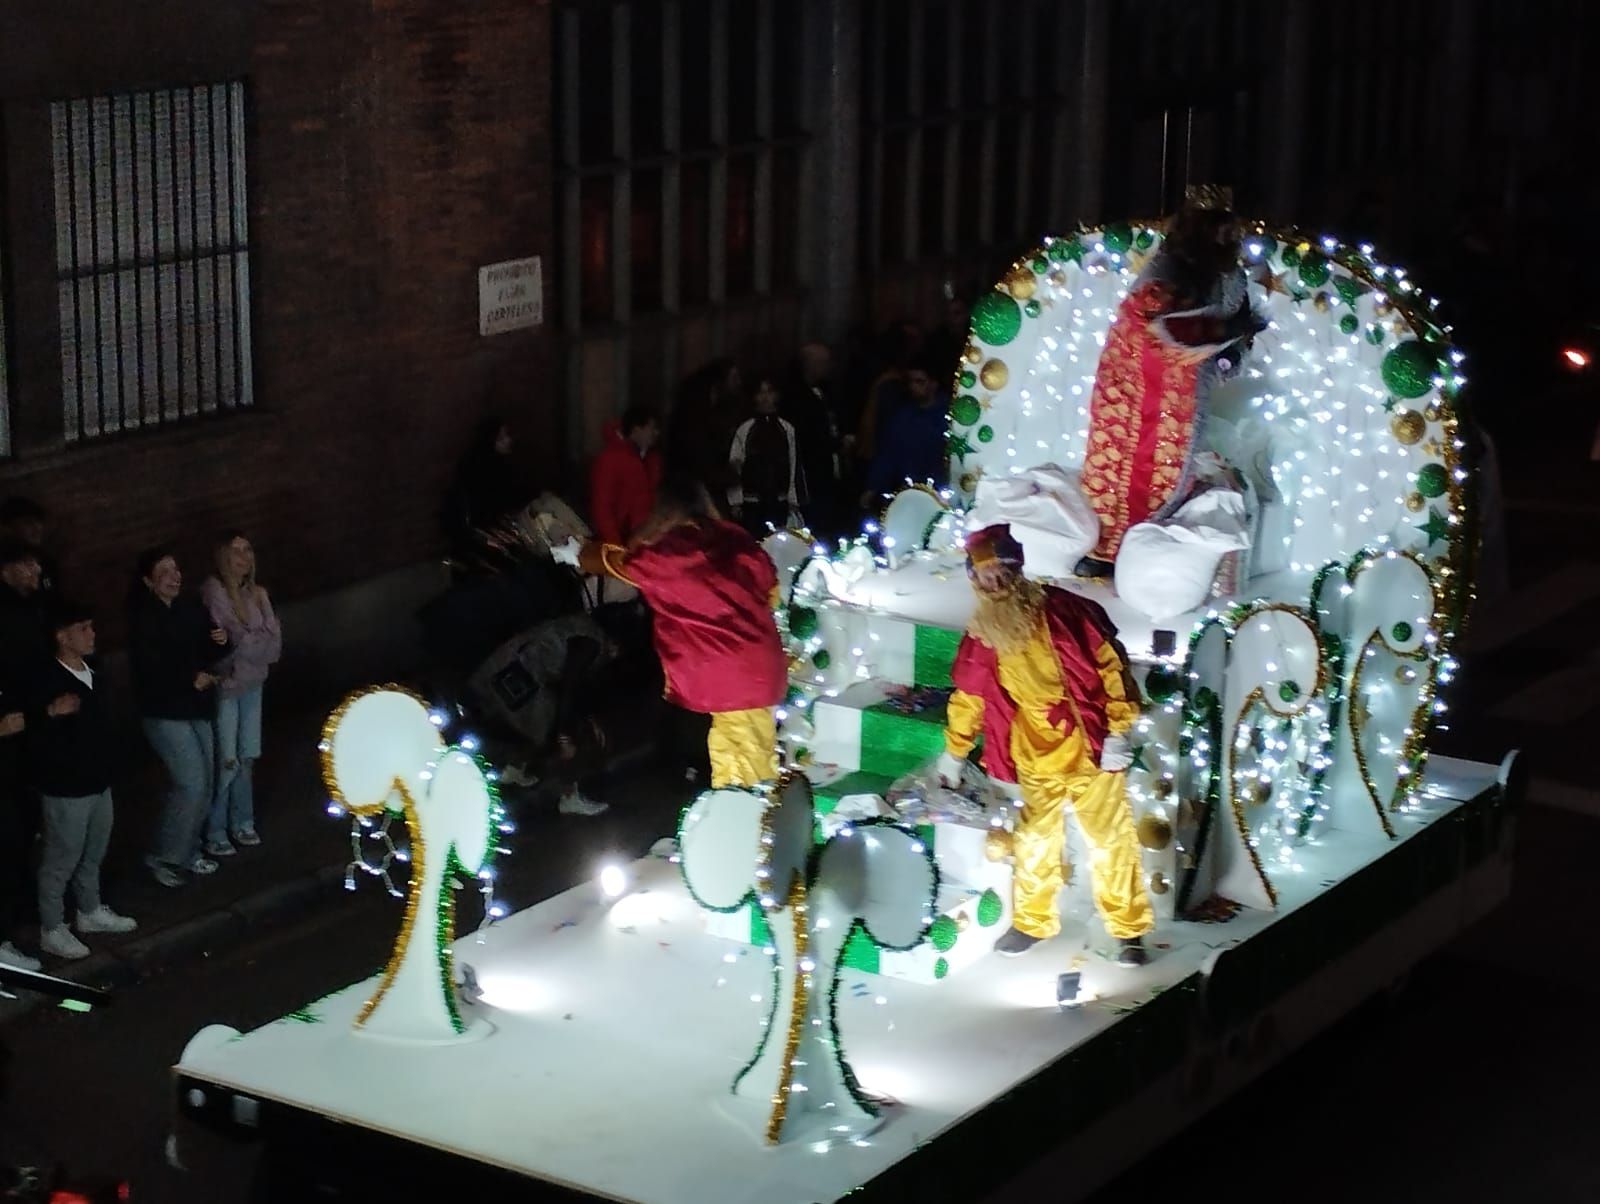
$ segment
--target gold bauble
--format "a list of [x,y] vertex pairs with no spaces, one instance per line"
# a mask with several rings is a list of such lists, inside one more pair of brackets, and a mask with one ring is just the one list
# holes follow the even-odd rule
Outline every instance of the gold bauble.
[[1024,301],[1032,297],[1036,289],[1036,279],[1031,268],[1019,268],[1007,275],[1005,282],[1006,286],[1012,297],[1018,300]]
[[1417,512],[1422,510],[1426,504],[1426,499],[1418,492],[1413,491],[1406,497],[1405,502],[1407,509],[1413,512]]
[[1440,406],[1436,403],[1430,403],[1425,407],[1424,416],[1430,421],[1437,421],[1443,416],[1443,412]]
[[1409,686],[1416,680],[1417,674],[1415,668],[1409,665],[1400,665],[1395,669],[1394,678],[1397,683]]
[[975,364],[979,362],[982,358],[982,351],[976,346],[969,343],[965,348],[963,354],[965,359],[968,363]]
[[1404,445],[1410,446],[1420,442],[1426,432],[1426,422],[1423,415],[1413,410],[1399,410],[1392,415],[1390,421],[1390,429],[1397,441]]
[[1004,829],[996,828],[991,828],[986,835],[984,849],[987,860],[997,862],[1004,860],[1012,854],[1012,833]]
[[1173,789],[1173,784],[1168,778],[1158,778],[1151,786],[1151,791],[1158,800],[1165,800],[1170,797]]
[[1252,779],[1244,784],[1240,790],[1240,795],[1244,802],[1251,806],[1258,806],[1266,802],[1271,793],[1269,785],[1257,779]]
[[1326,291],[1316,293],[1313,299],[1313,305],[1318,312],[1327,312],[1331,306],[1331,300],[1330,296]]
[[1148,885],[1151,893],[1157,895],[1164,895],[1170,888],[1168,881],[1163,873],[1155,870],[1150,876]]
[[1388,316],[1393,310],[1393,304],[1386,298],[1381,296],[1374,302],[1374,312],[1376,316],[1381,317]]
[[991,359],[983,364],[979,372],[979,380],[984,388],[993,391],[997,391],[1004,388],[1009,378],[1008,369],[1004,362],[997,359]]
[[1058,288],[1065,287],[1067,282],[1066,272],[1060,268],[1055,268],[1049,272],[1047,278],[1050,284]]
[[1172,826],[1170,820],[1159,811],[1148,811],[1137,820],[1136,830],[1139,843],[1145,847],[1154,850],[1163,850],[1170,844],[1172,837]]
[[977,475],[969,472],[963,473],[959,479],[958,483],[962,491],[969,493],[974,492],[977,482]]

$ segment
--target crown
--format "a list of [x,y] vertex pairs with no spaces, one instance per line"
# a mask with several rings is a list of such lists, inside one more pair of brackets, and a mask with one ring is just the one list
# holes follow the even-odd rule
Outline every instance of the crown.
[[1231,211],[1233,206],[1232,189],[1225,186],[1213,184],[1189,185],[1185,190],[1184,203],[1187,207],[1200,210]]

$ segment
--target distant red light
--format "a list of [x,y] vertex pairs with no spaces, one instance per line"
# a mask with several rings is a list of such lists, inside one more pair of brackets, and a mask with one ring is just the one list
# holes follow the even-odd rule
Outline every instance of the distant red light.
[[1591,361],[1591,355],[1583,349],[1574,347],[1567,347],[1562,353],[1564,358],[1570,366],[1579,369],[1589,368]]
[[89,1197],[79,1192],[56,1189],[52,1191],[46,1204],[94,1204]]

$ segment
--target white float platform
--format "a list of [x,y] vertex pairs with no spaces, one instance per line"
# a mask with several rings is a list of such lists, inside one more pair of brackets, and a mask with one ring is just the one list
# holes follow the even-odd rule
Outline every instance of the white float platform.
[[[1020,1172],[979,1129],[986,1120],[1004,1124],[1017,1099],[1047,1091],[1064,1144],[1165,1077],[1180,1076],[1207,1024],[1243,1024],[1375,941],[1404,950],[1397,974],[1468,922],[1468,904],[1486,909],[1503,893],[1464,885],[1473,868],[1502,864],[1504,799],[1493,766],[1437,758],[1430,763],[1425,800],[1388,843],[1336,833],[1303,854],[1301,872],[1285,875],[1277,912],[1244,912],[1224,924],[1169,923],[1153,934],[1155,961],[1139,970],[1106,961],[1109,943],[1093,920],[1069,914],[1064,935],[1018,959],[999,959],[927,986],[845,971],[839,991],[840,1027],[862,1087],[900,1101],[887,1126],[866,1144],[819,1152],[805,1146],[768,1148],[753,1137],[760,1125],[729,1119],[729,1083],[756,1046],[772,980],[762,952],[714,938],[669,861],[635,862],[636,892],[607,908],[592,885],[578,886],[456,943],[457,957],[475,968],[486,998],[468,1012],[488,1033],[445,1046],[406,1046],[356,1035],[350,1024],[373,979],[307,1006],[314,1020],[285,1018],[242,1036],[216,1026],[197,1035],[174,1070],[181,1113],[211,1128],[272,1138],[271,1112],[284,1109],[329,1127],[356,1158],[364,1135],[381,1134],[460,1160],[460,1199],[471,1198],[472,1169],[497,1168],[566,1192],[643,1204],[815,1204],[866,1186],[863,1198],[967,1199],[975,1185]],[[1173,1106],[1160,1118],[1147,1113],[1120,1133],[1123,1163],[1198,1116],[1208,1105]],[[1121,1168],[1085,1140],[1050,1197],[1071,1199]],[[1080,960],[1086,1006],[1063,1013],[1055,1002],[1055,977]],[[1409,945],[1395,937],[1445,891],[1456,891],[1425,934]],[[1385,984],[1346,970],[1339,982],[1355,1002]],[[1327,989],[1307,996],[1326,1010]]]

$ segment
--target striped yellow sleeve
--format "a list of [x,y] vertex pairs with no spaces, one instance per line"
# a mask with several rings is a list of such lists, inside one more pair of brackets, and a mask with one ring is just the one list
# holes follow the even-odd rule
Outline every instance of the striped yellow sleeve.
[[945,740],[946,750],[955,756],[965,758],[971,751],[981,730],[984,711],[984,701],[980,698],[956,688],[948,701]]
[[1139,714],[1139,708],[1136,700],[1131,700],[1125,686],[1126,665],[1118,649],[1109,641],[1100,645],[1096,652],[1096,665],[1107,696],[1106,717],[1109,731],[1115,733],[1124,732],[1131,728]]

